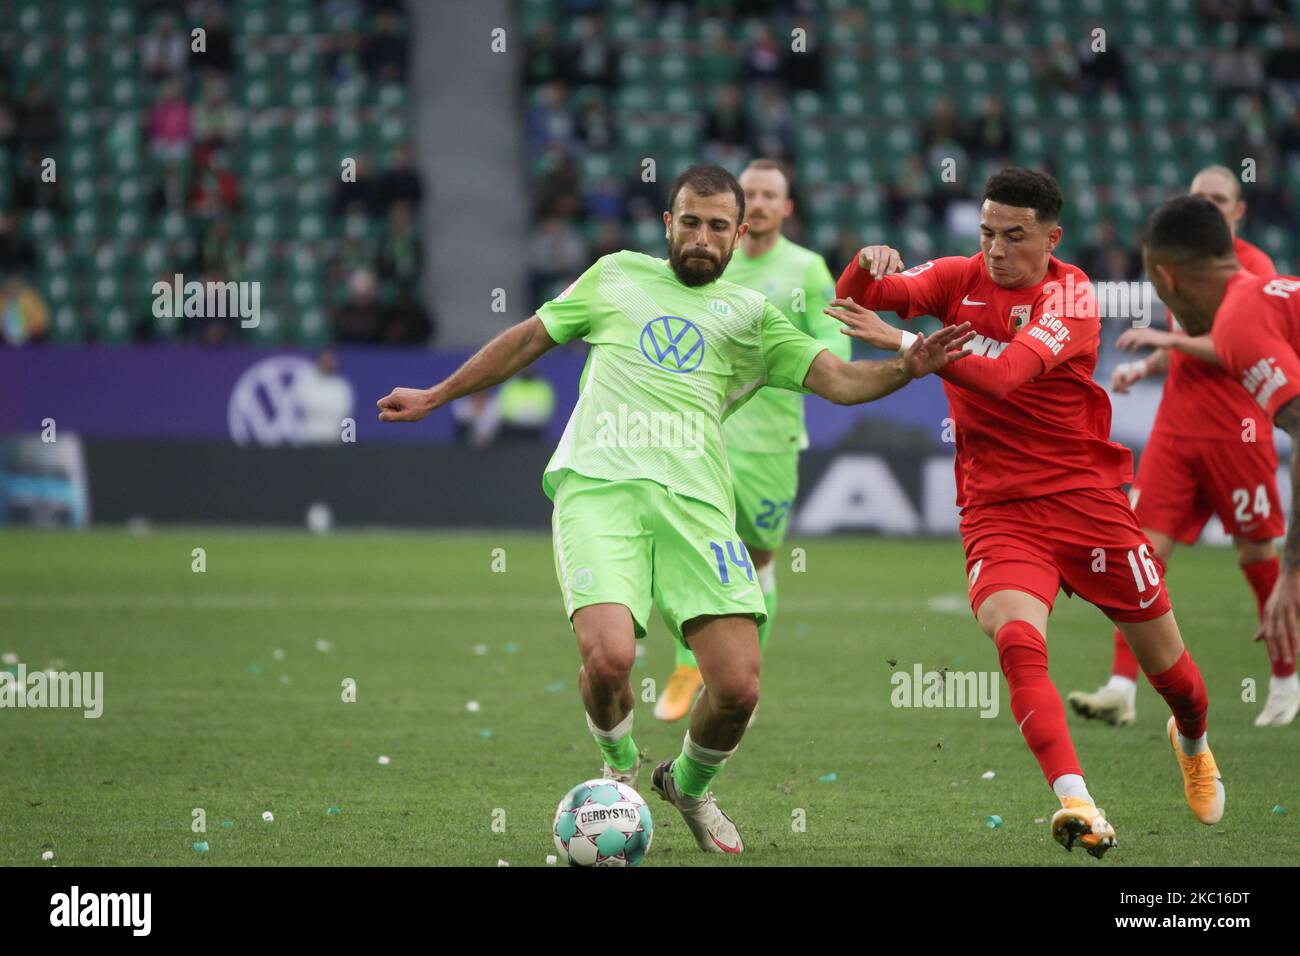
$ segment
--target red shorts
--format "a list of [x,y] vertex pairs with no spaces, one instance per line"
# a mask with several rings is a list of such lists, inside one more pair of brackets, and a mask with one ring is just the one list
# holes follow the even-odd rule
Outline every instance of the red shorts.
[[1052,608],[1058,589],[1083,597],[1116,622],[1140,622],[1154,619],[1172,610],[1163,579],[1164,569],[1120,488],[1098,489],[1087,488],[963,509],[960,528],[966,555],[971,606],[976,615],[985,598],[998,590],[1014,590],[1029,594]]
[[1253,540],[1270,540],[1285,534],[1285,520],[1276,483],[1278,460],[1273,442],[1249,442],[1177,439],[1165,434],[1153,433],[1141,457],[1130,497],[1141,526],[1170,536],[1180,544],[1194,544],[1212,513],[1218,516],[1228,534]]

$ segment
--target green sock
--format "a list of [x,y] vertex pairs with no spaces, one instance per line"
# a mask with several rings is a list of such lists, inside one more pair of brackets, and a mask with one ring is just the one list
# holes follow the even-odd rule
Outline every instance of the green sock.
[[634,765],[638,757],[638,750],[629,732],[619,740],[613,743],[596,738],[601,750],[606,764],[615,770],[620,771],[630,770]]
[[758,631],[760,647],[760,654],[764,653],[776,612],[778,601],[777,587],[774,580],[771,590],[763,592],[766,606],[767,616],[763,624],[759,626]]
[[630,770],[635,764],[639,756],[639,752],[633,740],[631,732],[634,714],[630,712],[619,724],[609,730],[598,728],[591,719],[590,715],[586,715],[588,727],[602,752],[605,763],[613,769],[619,771]]
[[701,747],[692,741],[688,732],[684,740],[682,751],[673,763],[672,768],[674,780],[679,790],[687,796],[698,798],[703,796],[708,790],[712,779],[721,771],[727,760],[734,751],[718,751]]

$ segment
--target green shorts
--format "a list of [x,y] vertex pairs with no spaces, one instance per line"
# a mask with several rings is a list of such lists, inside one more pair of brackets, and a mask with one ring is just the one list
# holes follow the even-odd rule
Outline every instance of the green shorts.
[[796,494],[798,481],[798,453],[758,453],[728,449],[736,503],[736,530],[740,538],[750,546],[766,550],[776,550],[783,542],[789,522],[788,517]]
[[601,603],[623,603],[631,612],[637,638],[645,636],[652,602],[676,639],[684,644],[683,623],[702,615],[752,614],[760,625],[766,618],[765,602],[748,553],[727,516],[709,504],[673,492],[654,481],[644,479],[600,480],[569,471],[562,475],[556,488],[552,521],[555,564],[569,619],[581,607]]

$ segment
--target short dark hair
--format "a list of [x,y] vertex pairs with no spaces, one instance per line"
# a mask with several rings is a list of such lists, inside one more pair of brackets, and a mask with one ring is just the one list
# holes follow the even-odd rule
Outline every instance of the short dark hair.
[[1196,195],[1183,195],[1165,202],[1151,214],[1143,231],[1143,244],[1163,259],[1178,260],[1209,260],[1225,258],[1234,255],[1234,245],[1231,230],[1219,209],[1207,197]]
[[986,183],[983,200],[1021,208],[1032,208],[1039,222],[1058,222],[1064,201],[1062,191],[1053,177],[1045,173],[1021,167],[1007,167],[992,175]]
[[745,200],[743,191],[736,177],[723,167],[710,164],[695,164],[683,171],[674,181],[670,191],[668,204],[670,212],[675,206],[676,199],[682,187],[690,187],[692,191],[701,196],[712,196],[730,190],[735,197],[738,208],[737,226],[745,220]]

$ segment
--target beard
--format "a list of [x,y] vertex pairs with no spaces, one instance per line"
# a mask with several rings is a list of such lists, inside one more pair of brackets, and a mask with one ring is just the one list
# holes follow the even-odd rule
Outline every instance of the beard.
[[705,285],[717,280],[723,273],[731,258],[730,252],[721,262],[710,252],[706,252],[693,247],[687,248],[671,244],[669,252],[670,265],[679,281],[690,288]]

